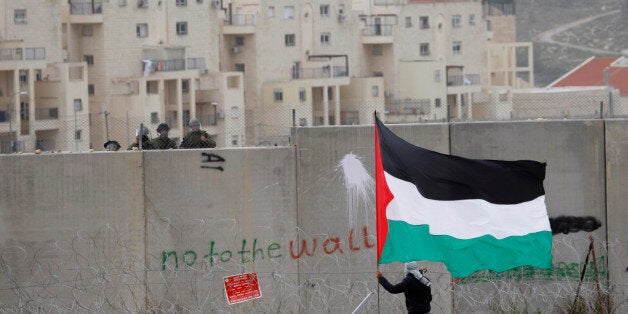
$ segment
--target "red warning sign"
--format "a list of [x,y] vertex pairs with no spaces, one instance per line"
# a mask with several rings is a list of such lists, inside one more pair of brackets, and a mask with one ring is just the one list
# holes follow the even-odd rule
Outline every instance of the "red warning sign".
[[258,282],[258,278],[256,273],[248,273],[244,274],[236,275],[225,277],[223,279],[227,298],[229,304],[233,304],[261,297],[261,293]]

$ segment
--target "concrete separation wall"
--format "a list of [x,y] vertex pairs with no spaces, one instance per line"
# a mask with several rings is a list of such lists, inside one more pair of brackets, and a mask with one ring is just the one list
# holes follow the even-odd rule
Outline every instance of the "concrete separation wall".
[[[0,194],[0,311],[155,311],[316,313],[321,312],[344,313],[353,311],[366,297],[363,313],[405,311],[403,295],[390,295],[377,285],[375,277],[374,161],[373,128],[366,126],[293,128],[293,146],[287,147],[68,154],[0,156]],[[472,158],[531,159],[547,162],[546,199],[550,215],[595,216],[604,225],[594,232],[576,232],[554,236],[554,271],[526,269],[496,274],[482,272],[455,283],[441,263],[420,263],[429,269],[428,276],[434,283],[432,313],[565,310],[573,301],[589,243],[589,236],[593,236],[599,277],[603,293],[611,291],[615,312],[626,312],[626,259],[625,202],[628,171],[628,120],[585,120],[482,123],[389,125],[392,131],[411,143],[443,153],[450,153]],[[258,273],[262,298],[232,305],[226,302],[223,277],[248,272]],[[590,266],[581,293],[588,303],[596,300],[595,275]],[[383,273],[393,282],[402,279],[402,263],[379,265]]]

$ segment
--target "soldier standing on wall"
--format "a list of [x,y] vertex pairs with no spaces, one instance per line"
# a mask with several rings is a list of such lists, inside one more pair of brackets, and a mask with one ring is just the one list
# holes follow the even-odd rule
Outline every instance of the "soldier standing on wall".
[[201,130],[201,125],[199,120],[193,117],[189,122],[189,126],[191,130],[183,139],[181,143],[180,148],[212,148],[216,147],[216,142],[209,136],[207,132]]
[[150,131],[146,127],[142,126],[142,130],[138,129],[136,131],[136,138],[135,142],[128,147],[127,150],[137,150],[139,149],[139,145],[140,137],[141,135],[142,141],[142,145],[141,149],[143,150],[147,150],[154,149],[151,143],[149,135],[150,135]]
[[379,284],[383,286],[389,293],[395,294],[404,292],[405,300],[408,313],[428,313],[431,309],[430,303],[432,299],[431,290],[431,282],[422,274],[427,271],[425,269],[419,270],[417,262],[410,262],[405,264],[406,275],[400,283],[393,285],[377,270],[376,274]]
[[176,141],[168,137],[168,133],[170,129],[167,123],[162,123],[157,127],[157,131],[159,135],[158,137],[152,140],[152,146],[156,149],[176,149],[177,147]]

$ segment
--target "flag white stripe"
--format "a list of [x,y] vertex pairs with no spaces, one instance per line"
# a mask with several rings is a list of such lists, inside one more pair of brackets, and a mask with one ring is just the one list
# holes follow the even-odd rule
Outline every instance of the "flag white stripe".
[[387,219],[403,221],[413,225],[430,225],[430,234],[439,235],[447,235],[461,239],[468,239],[475,238],[485,235],[491,235],[498,239],[502,239],[511,236],[522,236],[530,233],[542,231],[551,231],[545,203],[545,197],[541,196],[531,201],[509,205],[494,204],[479,199],[451,201],[443,201],[427,199],[421,195],[413,184],[399,179],[385,172],[386,183],[395,197],[387,207],[386,212]]

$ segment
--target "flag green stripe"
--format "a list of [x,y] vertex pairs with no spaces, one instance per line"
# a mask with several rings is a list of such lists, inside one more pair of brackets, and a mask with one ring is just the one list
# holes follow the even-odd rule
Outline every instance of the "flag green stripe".
[[492,270],[498,272],[504,271],[519,266],[527,265],[542,268],[552,268],[551,256],[552,236],[551,231],[541,231],[522,236],[513,236],[500,239],[487,235],[471,239],[459,239],[445,235],[430,235],[428,225],[412,225],[402,221],[388,220],[388,233],[381,256],[380,264],[400,261],[402,262],[426,260],[443,262],[455,278],[467,277],[477,270]]

